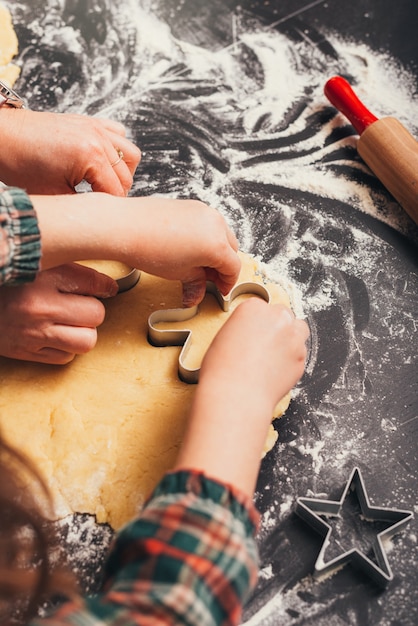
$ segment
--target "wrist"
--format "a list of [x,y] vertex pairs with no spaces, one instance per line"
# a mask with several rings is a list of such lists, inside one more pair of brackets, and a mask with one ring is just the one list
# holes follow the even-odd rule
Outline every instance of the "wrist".
[[119,198],[108,196],[106,193],[95,193],[49,196],[30,196],[37,214],[42,241],[42,270],[69,262],[91,258],[97,258],[124,261],[123,254],[115,255],[116,242],[120,241],[120,234],[117,229],[119,212],[118,207]]
[[199,382],[191,409],[189,424],[181,451],[176,464],[176,468],[193,467],[236,487],[251,497],[254,491],[263,450],[272,416],[271,407],[256,393],[252,394],[261,401],[249,400],[250,396],[242,394],[242,387],[237,387],[226,381],[224,385],[212,384],[205,380],[203,385]]
[[0,152],[0,179],[6,184],[10,186],[21,187],[27,189],[27,185],[22,183],[22,177],[25,170],[29,167],[28,160],[30,153],[30,148],[28,151],[27,141],[21,138],[27,138],[27,133],[25,127],[26,116],[30,112],[26,109],[18,109],[14,107],[4,104],[0,106],[0,132],[2,144],[2,149]]

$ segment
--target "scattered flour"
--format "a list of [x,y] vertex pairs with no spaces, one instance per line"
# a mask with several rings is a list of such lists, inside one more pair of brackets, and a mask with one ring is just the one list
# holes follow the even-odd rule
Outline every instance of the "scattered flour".
[[[378,117],[395,116],[416,136],[418,132],[418,103],[415,77],[390,56],[334,32],[322,33],[337,55],[328,57],[308,41],[293,42],[278,30],[264,28],[235,15],[233,22],[234,42],[220,49],[198,47],[173,36],[168,25],[153,12],[150,0],[115,0],[110,10],[114,18],[112,47],[91,44],[88,54],[78,32],[58,23],[53,33],[43,24],[47,16],[34,18],[32,28],[40,43],[77,52],[85,75],[94,75],[88,86],[76,84],[64,93],[56,86],[57,110],[87,112],[93,107],[96,115],[114,117],[127,125],[130,135],[146,141],[155,123],[156,132],[174,137],[174,144],[146,150],[132,192],[196,197],[218,208],[238,234],[242,249],[256,254],[268,277],[286,287],[298,317],[327,313],[337,304],[348,311],[349,296],[343,275],[360,279],[369,286],[371,318],[379,307],[380,327],[363,331],[360,342],[350,309],[346,315],[348,352],[340,377],[325,394],[315,419],[321,424],[319,440],[307,429],[316,427],[308,414],[295,441],[285,443],[287,454],[303,463],[303,470],[312,474],[312,495],[319,496],[318,478],[325,465],[339,477],[346,464],[376,453],[365,432],[371,415],[364,414],[369,381],[366,345],[396,342],[417,329],[411,312],[398,313],[398,297],[408,300],[408,280],[381,269],[386,244],[353,218],[363,214],[408,238],[416,235],[410,220],[382,189],[364,182],[371,173],[355,152],[357,138],[344,117],[331,108],[323,93],[324,84],[334,73],[348,76],[360,98]],[[279,590],[244,626],[288,624],[290,610],[315,621],[319,606],[303,599],[312,582],[306,578],[289,590]],[[262,531],[267,534],[291,514],[295,494],[290,490],[274,498],[262,515]],[[400,431],[398,417],[377,412],[375,423],[388,438]],[[68,540],[77,545],[87,528],[76,519],[68,530]],[[312,325],[311,360],[306,371],[314,374],[320,347]],[[349,610],[344,619],[327,615],[327,626],[357,623]],[[335,418],[335,406],[343,406],[350,412],[351,428]],[[292,482],[284,462],[274,469],[284,488]],[[318,286],[299,280],[294,268],[302,265],[310,280],[318,272]],[[341,214],[319,208],[346,207],[353,219],[341,223]],[[260,576],[265,582],[275,577],[271,563],[265,563]],[[389,357],[383,353],[374,367],[386,368]],[[337,232],[345,236],[344,246],[331,236]],[[303,232],[297,227],[302,218],[308,224]],[[181,161],[181,150],[189,155],[189,161]],[[272,493],[274,485],[266,485],[265,493]],[[399,290],[384,289],[385,283]],[[11,12],[17,6],[9,1]]]

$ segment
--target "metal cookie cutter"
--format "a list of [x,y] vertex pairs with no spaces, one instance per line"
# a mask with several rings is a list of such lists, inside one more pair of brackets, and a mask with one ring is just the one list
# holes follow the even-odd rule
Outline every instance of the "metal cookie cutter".
[[[394,578],[384,547],[384,540],[393,536],[410,521],[413,516],[411,511],[371,506],[359,468],[354,468],[339,501],[334,501],[303,497],[297,499],[296,513],[310,525],[315,530],[325,538],[314,567],[314,576],[318,578],[338,569],[349,562],[360,568],[376,582],[379,586],[384,587]],[[355,491],[361,510],[364,519],[371,522],[388,522],[388,527],[384,530],[377,533],[373,546],[376,563],[360,550],[354,548],[344,552],[337,557],[327,562],[324,561],[325,551],[330,542],[332,527],[320,516],[337,517],[349,491]]]
[[129,272],[129,273],[115,280],[117,281],[118,287],[118,294],[129,290],[135,286],[138,282],[140,278],[140,270],[133,268]]
[[[179,322],[186,321],[196,316],[198,310],[198,306],[194,306],[186,309],[182,308],[159,310],[152,313],[148,319],[148,337],[151,344],[159,347],[168,346],[183,346],[179,356],[178,366],[179,376],[185,383],[197,383],[199,377],[200,367],[192,369],[185,366],[185,360],[192,343],[192,331],[188,329],[174,330],[176,329],[158,329],[155,325],[161,322]],[[267,289],[262,284],[251,282],[244,282],[236,284],[227,296],[223,296],[212,282],[207,282],[207,287],[206,292],[214,295],[223,311],[228,311],[233,300],[240,295],[251,294],[260,297],[269,303],[270,301],[270,295]]]

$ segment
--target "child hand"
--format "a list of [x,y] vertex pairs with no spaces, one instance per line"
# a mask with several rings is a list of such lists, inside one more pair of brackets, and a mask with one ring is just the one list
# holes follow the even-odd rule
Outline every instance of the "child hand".
[[180,280],[183,284],[183,306],[190,307],[199,303],[204,297],[206,290],[206,281],[213,281],[220,292],[226,295],[237,281],[241,264],[237,254],[238,242],[225,220],[217,210],[201,202],[193,200],[174,200],[151,197],[153,198],[128,198],[129,202],[134,206],[135,210],[132,216],[132,235],[136,238],[129,247],[133,251],[136,245],[140,258],[130,257],[126,262],[151,274],[173,280]]
[[303,374],[306,356],[306,341],[309,335],[309,330],[305,321],[296,319],[292,311],[285,306],[277,304],[269,305],[263,300],[254,297],[247,300],[237,308],[215,338],[203,362],[200,374],[201,378],[209,377],[211,385],[216,384],[217,390],[224,380],[222,399],[223,403],[230,396],[236,396],[238,389],[242,404],[265,404],[270,416],[277,402],[287,394]]
[[204,297],[206,290],[206,281],[213,281],[219,290],[226,295],[236,283],[241,265],[237,239],[219,212],[199,201],[187,200],[175,200],[153,197],[116,198],[108,194],[96,193],[83,193],[71,195],[45,196],[30,196],[37,214],[42,240],[42,270],[76,260],[87,259],[102,259],[119,261],[153,275],[183,282],[183,305],[188,307],[198,304]]
[[261,456],[274,407],[281,398],[291,389],[303,374],[306,355],[306,343],[309,333],[308,326],[304,321],[296,319],[291,311],[282,305],[271,305],[255,297],[244,301],[234,312],[216,336],[204,358],[190,416],[190,422],[176,468],[195,468],[212,477],[235,486],[251,497],[255,487]]

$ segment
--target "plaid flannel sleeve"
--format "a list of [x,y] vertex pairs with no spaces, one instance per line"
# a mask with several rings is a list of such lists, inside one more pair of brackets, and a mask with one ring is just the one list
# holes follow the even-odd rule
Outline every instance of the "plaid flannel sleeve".
[[0,285],[7,284],[14,285],[33,281],[39,269],[41,254],[40,234],[36,214],[28,195],[21,189],[0,184]]
[[258,560],[254,536],[259,519],[252,502],[230,488],[197,472],[179,471],[165,476],[144,508],[139,518],[122,529],[116,538],[107,564],[105,585],[102,593],[89,599],[66,603],[48,619],[39,621],[39,626],[59,626],[63,625],[92,626],[104,625],[121,626],[172,626],[182,624],[190,626],[231,626],[240,622],[243,605],[257,578]]

